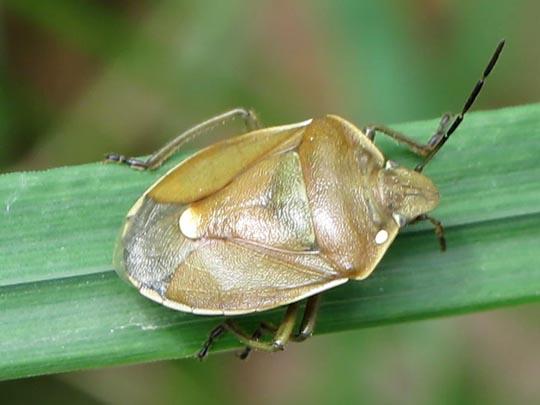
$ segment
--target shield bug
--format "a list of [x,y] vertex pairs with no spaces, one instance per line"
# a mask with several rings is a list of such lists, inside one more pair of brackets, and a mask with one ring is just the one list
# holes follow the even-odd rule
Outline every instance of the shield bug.
[[[381,259],[401,228],[420,221],[431,221],[443,251],[445,243],[442,224],[428,214],[439,204],[439,193],[433,182],[421,172],[458,127],[478,95],[505,45],[501,40],[460,113],[455,116],[444,115],[437,130],[426,144],[422,144],[384,126],[376,125],[360,129],[342,118],[332,115],[284,126],[262,129],[253,111],[236,109],[211,119],[183,133],[144,161],[113,154],[107,156],[108,161],[122,162],[139,169],[156,169],[188,140],[223,122],[240,117],[246,122],[247,132],[209,146],[175,166],[144,193],[129,211],[115,250],[114,264],[117,272],[147,297],[170,308],[200,315],[240,315],[288,305],[281,324],[262,323],[253,334],[247,334],[230,318],[213,330],[197,356],[202,359],[216,338],[228,330],[247,346],[241,357],[245,358],[251,349],[274,351],[282,349],[289,340],[301,341],[310,336],[314,330],[321,292],[344,283],[351,279],[362,280],[369,276]],[[387,135],[424,158],[413,170],[385,158],[374,142],[376,133]],[[299,310],[299,300],[307,299],[298,333],[293,332]],[[266,333],[274,334],[270,341],[259,340]]]

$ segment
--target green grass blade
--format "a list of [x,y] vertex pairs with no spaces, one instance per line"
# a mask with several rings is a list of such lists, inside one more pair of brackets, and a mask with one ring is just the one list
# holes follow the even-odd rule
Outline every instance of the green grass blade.
[[[220,318],[190,315],[170,310],[147,300],[120,280],[112,270],[111,257],[117,233],[127,211],[136,198],[163,173],[137,172],[122,166],[95,163],[40,172],[13,173],[0,176],[0,305],[0,378],[12,378],[108,365],[191,356],[196,353],[210,329],[220,322]],[[538,247],[540,243],[540,104],[469,114],[463,125],[425,171],[440,187],[443,202],[434,215],[445,223],[448,251],[441,255],[431,227],[424,225],[409,227],[396,241],[373,276],[362,282],[351,282],[324,295],[317,333],[325,333],[401,321],[453,314],[540,300],[540,276]],[[413,165],[418,159],[391,142],[378,137],[386,155],[401,163]],[[419,139],[427,139],[437,124],[437,120],[395,126]],[[282,310],[245,317],[248,327],[260,319],[278,319]],[[216,351],[240,346],[232,337],[226,336],[216,344]]]

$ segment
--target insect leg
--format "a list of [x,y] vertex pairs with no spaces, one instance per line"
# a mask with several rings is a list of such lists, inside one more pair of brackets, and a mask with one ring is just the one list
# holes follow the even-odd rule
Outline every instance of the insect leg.
[[432,217],[425,214],[421,214],[408,224],[414,224],[421,221],[429,221],[434,226],[436,237],[438,238],[441,251],[446,251],[446,242],[444,234],[444,229],[441,222],[435,218]]
[[316,324],[318,312],[320,306],[321,296],[322,295],[318,294],[308,298],[300,327],[299,332],[291,336],[291,340],[296,342],[300,342],[305,340],[310,337],[313,333]]
[[407,136],[399,132],[393,130],[383,125],[371,125],[362,129],[363,131],[368,138],[373,141],[376,133],[383,134],[392,138],[398,142],[406,146],[413,152],[421,156],[427,156],[433,147],[434,146],[430,146],[430,143],[426,144],[422,144]]
[[[308,298],[299,330],[298,332],[291,335],[289,340],[296,342],[301,342],[312,336],[316,324],[317,316],[320,305],[320,294]],[[250,338],[257,341],[264,333],[275,333],[279,327],[271,323],[263,322]],[[253,348],[247,346],[239,357],[245,360]]]
[[440,139],[443,138],[449,126],[450,122],[454,115],[450,114],[447,113],[442,116],[437,130],[433,136],[430,139],[427,144],[430,150],[434,149],[435,145],[440,142]]
[[291,338],[292,333],[296,320],[298,312],[298,303],[294,303],[289,305],[285,314],[271,342],[263,342],[256,339],[253,339],[244,332],[236,323],[231,320],[227,320],[224,324],[225,328],[232,333],[244,344],[252,349],[272,352],[282,350]]
[[[262,322],[252,335],[251,338],[253,340],[257,340],[257,341],[261,338],[263,334],[268,333],[274,333],[277,331],[278,327],[272,323],[268,322]],[[252,350],[252,347],[246,346],[244,350],[239,354],[239,358],[242,360],[246,360]]]
[[198,353],[197,356],[198,359],[201,360],[206,356],[210,348],[216,339],[223,334],[226,330],[227,329],[221,323],[220,325],[213,329],[210,333],[208,338],[203,345],[203,346]]
[[122,155],[113,153],[106,155],[105,162],[115,162],[128,164],[131,168],[153,170],[160,166],[174,153],[184,144],[200,135],[213,129],[218,126],[231,121],[237,118],[243,119],[246,127],[246,131],[249,132],[261,127],[259,120],[253,110],[249,110],[242,108],[237,108],[209,119],[189,129],[178,136],[154,153],[147,160],[142,160],[134,158],[129,158]]

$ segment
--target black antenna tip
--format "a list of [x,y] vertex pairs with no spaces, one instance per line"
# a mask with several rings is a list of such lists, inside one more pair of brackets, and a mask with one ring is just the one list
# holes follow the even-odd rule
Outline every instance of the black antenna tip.
[[498,59],[501,52],[505,44],[505,39],[503,38],[498,44],[496,49],[493,54],[487,66],[484,71],[483,78],[487,77],[491,72]]
[[505,38],[502,38],[499,42],[496,49],[495,54],[496,55],[498,56],[501,52],[504,46],[505,46],[506,40]]

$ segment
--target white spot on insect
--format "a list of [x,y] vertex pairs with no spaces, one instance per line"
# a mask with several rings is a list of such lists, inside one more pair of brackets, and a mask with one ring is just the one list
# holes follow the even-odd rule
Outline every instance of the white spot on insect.
[[383,229],[378,232],[375,237],[375,243],[377,244],[381,244],[385,243],[388,239],[388,233],[387,231]]
[[198,233],[199,219],[198,215],[190,208],[187,208],[182,214],[179,220],[179,226],[182,233],[187,237],[191,239],[194,239],[198,237]]

